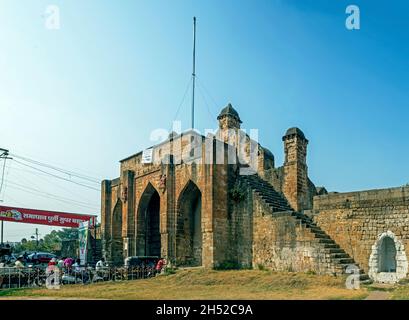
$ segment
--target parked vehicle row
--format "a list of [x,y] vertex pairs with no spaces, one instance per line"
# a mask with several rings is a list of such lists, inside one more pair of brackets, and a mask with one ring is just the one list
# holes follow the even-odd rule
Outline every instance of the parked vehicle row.
[[51,253],[43,252],[36,252],[28,255],[27,256],[25,259],[26,263],[31,264],[37,265],[38,264],[48,264],[53,258],[57,258],[57,256]]

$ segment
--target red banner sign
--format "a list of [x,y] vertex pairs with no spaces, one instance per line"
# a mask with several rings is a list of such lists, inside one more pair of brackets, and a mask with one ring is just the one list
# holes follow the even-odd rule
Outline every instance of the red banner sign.
[[80,222],[90,221],[90,226],[94,226],[96,222],[96,216],[92,215],[88,215],[67,213],[32,209],[19,208],[0,206],[0,220],[7,221],[23,223],[37,224],[53,226],[78,228]]

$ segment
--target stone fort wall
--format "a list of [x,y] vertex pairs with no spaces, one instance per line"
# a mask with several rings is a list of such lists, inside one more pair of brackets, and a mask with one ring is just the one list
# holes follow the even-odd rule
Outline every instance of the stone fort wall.
[[[346,193],[325,194],[325,188],[317,188],[309,178],[306,158],[308,141],[302,131],[295,127],[288,129],[283,138],[285,159],[283,165],[276,168],[271,152],[240,132],[240,117],[230,104],[219,115],[219,130],[216,135],[202,136],[192,130],[179,135],[172,133],[167,140],[152,147],[152,163],[142,163],[142,152],[122,160],[119,179],[102,181],[102,234],[105,253],[109,260],[120,264],[127,255],[145,255],[151,234],[148,221],[155,221],[155,241],[153,248],[160,247],[160,255],[183,265],[192,254],[186,247],[201,240],[200,246],[195,244],[194,252],[202,250],[202,259],[195,259],[195,264],[211,268],[231,267],[254,268],[261,266],[279,271],[313,271],[317,273],[342,273],[347,265],[355,262],[375,280],[387,280],[392,282],[405,276],[408,271],[406,248],[409,243],[409,187]],[[237,142],[229,143],[230,131],[245,137],[244,148],[239,148]],[[232,190],[240,184],[243,192],[242,199],[232,198]],[[254,182],[239,175],[243,171],[257,174]],[[252,159],[251,154],[257,155],[256,162],[242,162],[237,159]],[[200,209],[194,204],[200,196]],[[155,211],[150,207],[152,198],[155,205]],[[382,257],[383,251],[387,252],[388,259]],[[390,265],[384,266],[382,261],[387,261]],[[396,271],[384,272],[384,268]],[[244,154],[237,152],[244,149]]]
[[371,268],[377,268],[374,258],[379,254],[377,244],[388,233],[396,243],[398,263],[406,258],[407,249],[409,245],[409,186],[389,189],[323,195],[314,197],[313,209],[311,212],[316,223],[338,244],[367,272],[371,273]]
[[231,243],[235,245],[229,249],[236,251],[231,253],[237,257],[236,264],[241,268],[266,268],[278,271],[289,271],[302,272],[313,271],[319,274],[331,274],[340,273],[336,266],[331,260],[328,252],[309,229],[292,215],[292,212],[272,212],[268,206],[251,188],[247,188],[244,199],[238,203],[231,202],[232,211],[231,218]]

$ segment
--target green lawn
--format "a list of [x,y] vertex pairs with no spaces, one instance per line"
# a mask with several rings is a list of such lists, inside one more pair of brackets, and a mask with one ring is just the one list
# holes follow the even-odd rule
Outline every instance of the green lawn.
[[369,294],[369,290],[364,287],[358,290],[349,290],[344,287],[345,279],[341,277],[323,276],[301,273],[277,272],[254,270],[226,271],[219,271],[199,269],[181,270],[171,275],[162,275],[152,279],[117,282],[107,282],[88,285],[63,285],[60,290],[38,289],[22,289],[0,290],[1,299],[154,299],[190,299],[194,300],[207,299],[285,299],[364,299]]

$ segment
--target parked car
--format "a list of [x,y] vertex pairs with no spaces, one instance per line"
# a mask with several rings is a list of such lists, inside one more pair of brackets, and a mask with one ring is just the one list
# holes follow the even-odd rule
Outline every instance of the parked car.
[[157,256],[133,256],[127,257],[124,261],[124,268],[117,270],[114,276],[115,279],[119,277],[127,280],[139,278],[147,278],[151,277],[155,275],[155,269],[156,265],[161,258]]
[[14,264],[17,259],[17,258],[12,252],[11,254],[2,256],[2,260],[5,265],[8,266],[14,266]]
[[57,256],[51,253],[43,252],[38,252],[30,254],[29,254],[27,258],[27,262],[31,264],[48,264],[51,259],[56,258],[57,258]]
[[155,256],[130,256],[132,257],[127,257],[124,262],[124,266],[129,268],[132,267],[132,268],[139,267],[148,267],[155,268],[156,265],[160,258],[161,257]]

